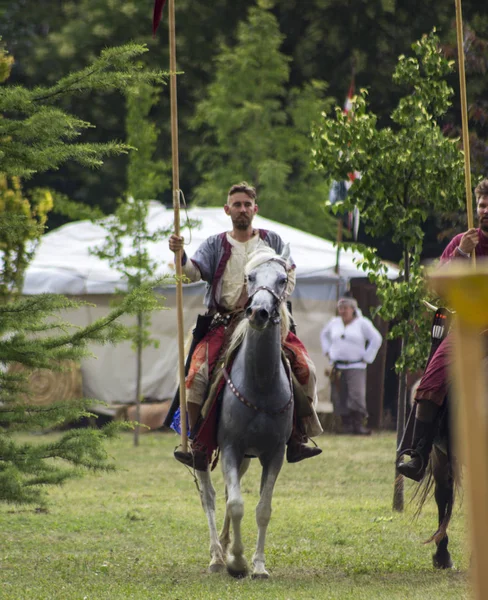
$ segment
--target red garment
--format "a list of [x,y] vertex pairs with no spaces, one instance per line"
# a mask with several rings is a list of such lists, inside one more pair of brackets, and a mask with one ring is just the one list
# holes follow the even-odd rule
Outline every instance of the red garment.
[[[209,379],[211,378],[225,338],[225,327],[222,325],[210,330],[196,347],[192,359],[188,376],[186,380],[186,388],[190,387],[192,380],[206,358],[208,353]],[[217,437],[217,430],[219,409],[218,402],[214,402],[207,415],[199,427],[194,439],[193,445],[206,452],[210,462],[213,452],[218,448]],[[303,386],[307,383],[310,375],[310,371],[305,357],[309,357],[305,347],[296,335],[289,332],[283,345],[286,354],[290,362],[291,368],[297,379]],[[223,377],[216,395],[217,399],[225,383]]]
[[[450,242],[443,252],[440,258],[441,262],[447,262],[454,258],[457,260],[471,260],[467,257],[459,256],[455,251],[459,244],[463,234],[458,234]],[[482,233],[481,229],[478,229],[479,242],[475,248],[476,257],[481,257],[488,256],[488,237]]]
[[452,335],[449,334],[441,343],[426,368],[415,394],[416,401],[423,400],[429,400],[441,407],[447,394],[448,388],[448,380],[449,372],[448,372],[453,343]]
[[[442,342],[431,359],[423,375],[420,383],[415,394],[415,400],[429,400],[440,406],[442,405],[446,396],[448,389],[449,368],[451,361],[451,355],[453,348],[453,341],[452,334],[449,334]],[[469,261],[471,258],[459,256],[455,251],[459,244],[463,234],[458,234],[451,241],[445,249],[441,256],[441,262],[444,263],[453,260],[460,260]],[[478,228],[479,242],[475,248],[476,257],[483,257],[488,256],[488,238]]]

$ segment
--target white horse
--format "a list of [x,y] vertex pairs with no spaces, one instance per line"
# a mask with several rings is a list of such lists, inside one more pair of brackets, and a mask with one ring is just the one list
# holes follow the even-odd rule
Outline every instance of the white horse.
[[[226,509],[223,530],[218,538],[215,516],[215,494],[209,472],[196,471],[201,489],[202,504],[207,517],[210,533],[210,572],[222,571],[225,565],[229,573],[236,577],[245,577],[248,572],[241,535],[241,521],[245,510],[240,485],[241,478],[249,466],[250,456],[259,458],[262,468],[260,499],[255,511],[258,533],[256,548],[252,560],[252,578],[267,578],[264,549],[267,528],[270,520],[273,490],[284,459],[286,443],[292,431],[293,407],[293,394],[290,373],[282,358],[282,340],[289,328],[289,315],[284,302],[289,270],[289,249],[287,245],[281,256],[268,248],[257,251],[246,266],[247,286],[249,301],[245,317],[236,329],[229,350],[237,348],[230,375],[224,370],[226,385],[224,390],[218,428],[218,440],[226,489]],[[230,524],[233,531],[233,540],[230,539]]]

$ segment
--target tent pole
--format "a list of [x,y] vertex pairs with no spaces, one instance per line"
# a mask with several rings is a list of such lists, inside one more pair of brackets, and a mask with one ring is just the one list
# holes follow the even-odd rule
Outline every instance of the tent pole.
[[[173,200],[174,216],[174,234],[180,236],[180,197],[178,151],[178,128],[177,105],[176,52],[175,15],[175,0],[169,0],[168,4],[169,26],[170,87],[171,123],[172,165]],[[176,297],[178,340],[178,360],[181,436],[182,451],[186,452],[188,444],[186,411],[187,413],[186,398],[184,356],[184,334],[183,311],[182,268],[182,250],[175,254],[176,280]]]

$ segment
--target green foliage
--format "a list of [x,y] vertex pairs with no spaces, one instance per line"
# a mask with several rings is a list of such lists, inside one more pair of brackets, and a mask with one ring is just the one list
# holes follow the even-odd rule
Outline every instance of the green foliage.
[[[116,321],[123,314],[141,315],[155,307],[151,286],[144,284],[135,289],[107,316],[84,328],[77,329],[62,321],[60,315],[65,310],[80,307],[77,303],[60,296],[47,294],[15,300],[13,294],[20,293],[25,270],[43,231],[48,213],[53,208],[53,194],[48,190],[33,188],[27,198],[23,195],[19,175],[27,177],[73,160],[87,166],[99,166],[105,156],[127,152],[129,145],[117,143],[81,143],[78,138],[91,125],[55,106],[71,95],[85,96],[92,91],[128,90],[148,82],[164,80],[162,73],[145,71],[136,61],[147,49],[130,43],[124,47],[107,49],[88,67],[65,77],[48,88],[38,87],[31,90],[21,86],[1,86],[0,91],[0,248],[1,265],[0,302],[0,501],[19,503],[44,503],[44,488],[80,474],[81,469],[111,469],[102,441],[113,435],[120,426],[111,425],[99,431],[85,430],[65,433],[55,444],[16,444],[10,437],[15,430],[36,430],[65,424],[89,415],[89,407],[94,399],[76,399],[71,402],[55,402],[48,406],[38,406],[30,399],[26,376],[33,369],[61,370],[66,361],[79,361],[88,354],[87,342],[114,343],[129,338],[129,331]],[[73,213],[74,202],[58,196],[58,205]],[[4,54],[0,53],[2,79],[9,75]],[[25,371],[17,371],[18,363]]]
[[66,112],[57,106],[64,97],[75,94],[82,97],[95,90],[102,92],[128,89],[143,82],[162,81],[164,77],[161,72],[144,70],[137,60],[148,49],[140,45],[128,44],[122,47],[106,49],[87,67],[64,77],[50,87],[38,86],[31,90],[21,86],[4,86],[0,88],[0,113],[4,114],[0,122],[0,171],[12,175],[29,177],[36,173],[59,168],[65,161],[75,161],[84,166],[99,167],[104,157],[126,153],[129,145],[115,142],[98,143],[80,142],[80,135],[93,125]]
[[159,132],[154,123],[148,120],[150,111],[159,100],[159,90],[148,84],[143,84],[130,89],[127,94],[127,114],[126,118],[127,142],[134,150],[130,153],[127,179],[129,196],[141,200],[155,199],[159,194],[169,187],[169,165],[160,160],[155,160],[154,155]]
[[[87,342],[114,343],[128,338],[128,331],[117,320],[122,314],[136,314],[150,309],[153,305],[146,285],[142,286],[124,298],[121,304],[108,315],[83,328],[75,328],[62,321],[59,316],[62,311],[83,305],[59,295],[45,294],[26,298],[0,305],[0,425],[0,501],[19,503],[43,503],[45,499],[44,486],[61,483],[70,478],[80,476],[82,469],[113,469],[101,441],[113,436],[124,424],[112,424],[100,430],[87,429],[66,431],[56,443],[18,444],[11,437],[14,431],[34,431],[66,424],[89,415],[90,398],[40,405],[30,402],[27,375],[31,369],[63,370],[63,361],[70,360],[78,361],[89,354]],[[8,368],[20,362],[26,370],[20,372]]]
[[[100,247],[92,249],[92,253],[108,263],[123,275],[129,291],[137,288],[144,283],[153,283],[151,310],[162,307],[161,302],[164,298],[157,295],[153,288],[162,283],[162,279],[156,280],[158,262],[150,258],[149,247],[159,241],[168,237],[171,232],[170,228],[153,230],[148,222],[149,200],[169,184],[165,165],[160,161],[154,162],[153,157],[157,139],[157,130],[148,118],[151,109],[157,100],[157,90],[147,84],[129,88],[127,95],[127,115],[126,124],[128,141],[134,148],[129,157],[128,180],[128,193],[126,199],[119,201],[115,214],[98,222],[106,229],[107,234],[104,242]],[[149,314],[140,314],[140,324],[133,330],[133,340],[136,346],[143,347],[152,342],[149,333],[150,321]],[[124,246],[129,240],[131,244],[130,250]]]
[[231,184],[240,180],[249,180],[257,187],[261,213],[265,216],[322,235],[332,235],[335,224],[319,202],[328,194],[328,183],[310,168],[308,157],[309,135],[311,124],[330,103],[325,97],[326,83],[312,80],[301,88],[285,89],[289,76],[289,58],[280,51],[284,39],[275,17],[264,8],[250,8],[248,21],[238,26],[237,43],[233,46],[222,44],[217,58],[214,79],[208,86],[206,96],[197,105],[193,126],[200,134],[201,142],[194,147],[193,156],[203,183],[195,188],[195,201],[209,205],[218,204]]
[[30,198],[24,197],[19,178],[15,177],[8,178],[0,172],[0,263],[1,267],[0,292],[0,298],[12,294],[20,293],[26,268],[34,253],[38,242],[43,232],[47,216],[53,205],[53,199],[49,190],[39,189],[32,190]]
[[[433,32],[412,45],[414,57],[400,56],[393,80],[407,92],[391,115],[392,126],[379,128],[377,116],[367,110],[365,89],[353,101],[353,108],[347,117],[337,107],[335,120],[325,115],[320,125],[315,128],[313,152],[315,165],[325,175],[340,180],[357,169],[363,176],[353,182],[343,207],[347,209],[358,206],[366,231],[375,236],[389,236],[392,242],[400,245],[404,257],[400,263],[403,282],[390,282],[381,270],[378,258],[372,250],[366,252],[363,267],[377,283],[382,305],[378,313],[384,318],[398,320],[390,335],[405,339],[404,353],[397,364],[399,370],[418,368],[426,358],[428,327],[422,302],[427,294],[420,265],[420,256],[424,235],[423,226],[428,216],[461,208],[464,181],[463,158],[456,140],[443,136],[438,120],[448,109],[452,92],[444,79],[454,66],[440,53],[438,36]],[[337,204],[333,210],[342,210]]]

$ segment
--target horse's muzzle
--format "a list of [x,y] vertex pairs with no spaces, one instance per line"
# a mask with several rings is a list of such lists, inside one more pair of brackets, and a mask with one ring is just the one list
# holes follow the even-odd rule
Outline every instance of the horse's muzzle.
[[251,325],[252,326],[258,329],[264,329],[267,325],[270,319],[270,312],[266,308],[262,307],[255,307],[249,306],[246,310],[245,314]]

